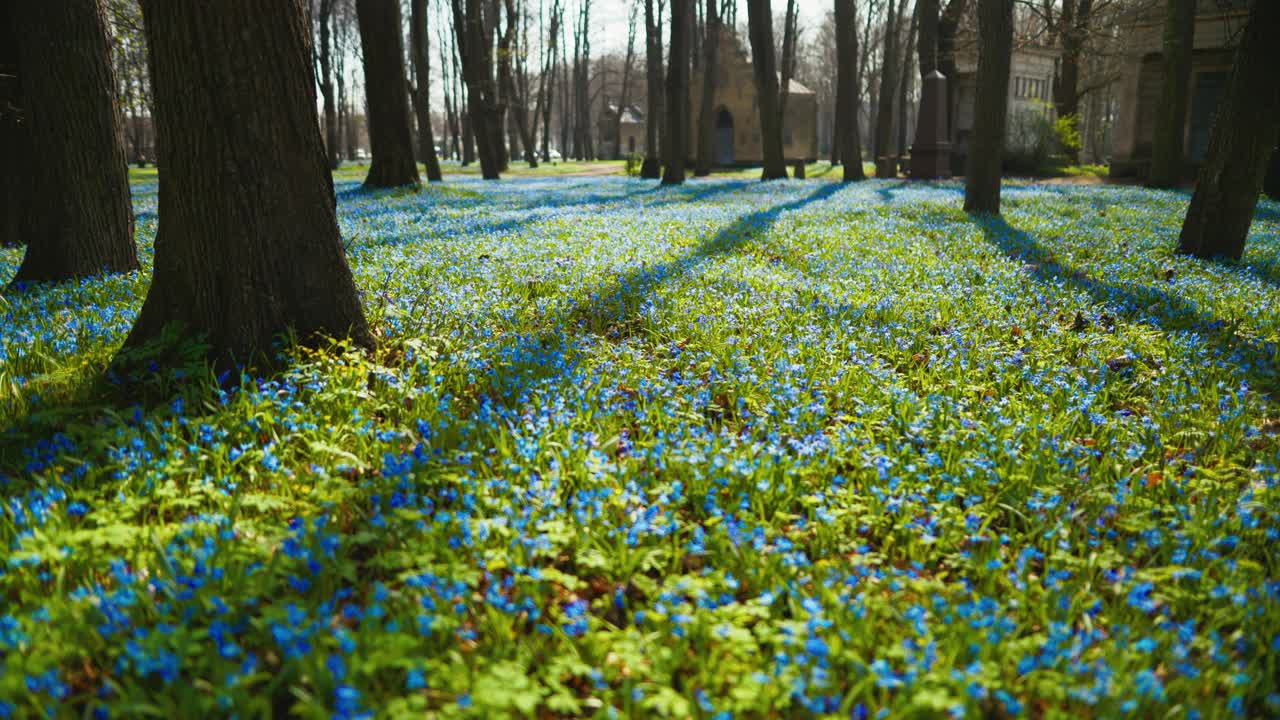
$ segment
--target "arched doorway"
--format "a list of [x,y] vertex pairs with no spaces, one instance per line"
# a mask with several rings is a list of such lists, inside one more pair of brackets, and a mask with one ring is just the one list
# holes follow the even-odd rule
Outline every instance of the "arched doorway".
[[716,125],[715,163],[720,166],[729,166],[734,164],[734,128],[732,114],[722,105],[717,112]]

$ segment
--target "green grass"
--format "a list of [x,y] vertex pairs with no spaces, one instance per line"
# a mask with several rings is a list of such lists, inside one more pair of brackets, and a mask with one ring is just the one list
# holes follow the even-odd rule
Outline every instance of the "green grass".
[[[701,180],[670,188],[626,178],[460,179],[410,192],[364,193],[347,173],[337,182],[342,236],[381,348],[370,354],[282,349],[288,370],[277,376],[214,379],[200,364],[146,374],[126,394],[97,379],[129,327],[149,283],[146,271],[0,296],[0,541],[0,708],[15,716],[83,717],[102,707],[116,717],[286,716],[591,717],[896,717],[1266,717],[1280,713],[1280,480],[1280,356],[1280,204],[1262,203],[1243,264],[1200,263],[1170,252],[1187,196],[1132,188],[1005,187],[1004,220],[965,216],[957,183]],[[135,186],[141,256],[148,267],[156,225],[155,183]],[[0,248],[0,277],[16,269],[20,251]]]

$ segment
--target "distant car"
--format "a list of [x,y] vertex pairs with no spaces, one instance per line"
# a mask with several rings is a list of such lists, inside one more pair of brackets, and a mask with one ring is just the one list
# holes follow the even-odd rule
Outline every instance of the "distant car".
[[548,155],[549,159],[553,161],[557,161],[562,160],[562,156],[557,150],[551,149],[553,150],[549,150]]
[[362,148],[356,150],[355,156],[357,160],[362,161],[368,160],[370,156],[368,152]]

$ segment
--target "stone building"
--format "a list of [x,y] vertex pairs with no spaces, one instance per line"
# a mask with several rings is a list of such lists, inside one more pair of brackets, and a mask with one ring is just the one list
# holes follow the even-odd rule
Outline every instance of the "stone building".
[[[713,163],[718,166],[757,165],[763,163],[763,154],[756,85],[751,62],[737,35],[726,30],[720,33],[720,50],[714,88],[713,110],[715,114],[714,129]],[[815,92],[793,79],[789,85],[789,93],[783,121],[783,153],[788,161],[801,160],[812,161],[817,158],[817,100]],[[698,127],[703,83],[701,71],[694,71],[691,80],[692,129]],[[695,129],[690,135],[690,155],[696,151],[697,139]]]
[[[713,164],[721,167],[762,164],[763,155],[758,103],[752,64],[735,33],[722,31],[714,92]],[[786,160],[815,161],[818,151],[817,122],[817,100],[815,92],[792,79],[783,122],[783,149]],[[623,152],[645,152],[646,116],[635,105],[624,110],[622,136]],[[692,72],[690,87],[689,159],[691,163],[697,148],[697,130],[700,112],[702,82],[701,71]],[[597,120],[602,156],[613,157],[613,129],[618,110],[616,105],[606,103]]]
[[[1113,175],[1144,174],[1149,166],[1156,120],[1159,114],[1164,73],[1162,49],[1166,6],[1162,3],[1137,21],[1127,38],[1120,77],[1120,106],[1113,134],[1113,150],[1111,170]],[[1194,35],[1188,107],[1183,122],[1185,163],[1192,168],[1202,161],[1207,148],[1215,111],[1225,92],[1237,39],[1247,20],[1248,0],[1199,0]]]
[[[607,102],[597,121],[597,130],[599,157],[610,158],[636,153],[644,153],[646,137],[646,120],[644,112],[635,105],[629,105],[623,110],[620,129],[616,124],[619,110],[616,104]],[[615,152],[615,129],[620,131],[621,152]]]
[[[1006,133],[1006,148],[1022,148],[1036,140],[1030,136],[1039,118],[1050,120],[1054,119],[1053,98],[1054,81],[1060,50],[1036,46],[1015,47],[1012,58],[1009,82]],[[963,175],[970,137],[974,126],[977,64],[976,42],[966,42],[956,54],[956,77],[948,81],[954,83],[952,118],[953,171]]]

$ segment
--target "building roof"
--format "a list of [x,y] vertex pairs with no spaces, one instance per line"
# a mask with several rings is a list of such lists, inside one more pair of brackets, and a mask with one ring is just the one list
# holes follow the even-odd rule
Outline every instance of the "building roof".
[[[628,105],[623,111],[621,122],[625,124],[627,123],[636,124],[642,123],[646,120],[644,114],[636,105]],[[618,111],[618,106],[612,102],[606,105],[605,113],[611,116],[616,115]]]
[[[790,80],[788,92],[793,95],[815,94],[814,91],[793,78]],[[781,77],[779,74],[779,90],[781,90]]]

